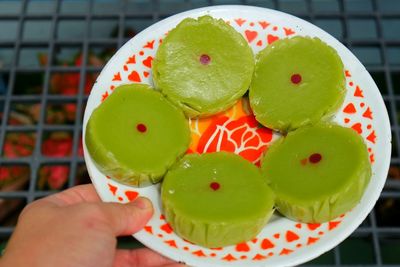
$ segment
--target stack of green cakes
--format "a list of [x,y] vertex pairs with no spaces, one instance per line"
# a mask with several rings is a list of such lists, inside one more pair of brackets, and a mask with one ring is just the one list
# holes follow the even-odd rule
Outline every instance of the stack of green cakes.
[[[252,239],[264,228],[275,208],[284,216],[297,221],[318,223],[330,220],[352,209],[360,200],[371,177],[371,168],[366,147],[362,137],[352,130],[328,121],[342,104],[346,93],[343,63],[335,50],[317,38],[295,37],[274,42],[254,57],[252,50],[242,35],[224,21],[207,16],[185,19],[171,30],[158,49],[153,65],[153,79],[156,90],[145,84],[133,84],[120,86],[98,107],[93,111],[86,128],[85,141],[91,157],[103,173],[124,184],[141,187],[157,183],[163,179],[161,190],[161,198],[166,219],[179,236],[204,247],[218,247],[231,245]],[[237,102],[248,90],[251,107],[258,122],[264,126],[282,133],[283,137],[274,142],[263,157],[260,169],[236,154],[224,152],[184,155],[190,145],[190,132],[187,118],[212,116],[226,110]]]

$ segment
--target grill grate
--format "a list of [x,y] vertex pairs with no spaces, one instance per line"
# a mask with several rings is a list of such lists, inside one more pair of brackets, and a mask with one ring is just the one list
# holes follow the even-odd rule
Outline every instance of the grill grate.
[[[64,167],[57,169],[64,173],[69,169],[67,179],[61,189],[88,181],[80,148],[83,112],[88,97],[87,90],[104,65],[105,54],[111,54],[124,44],[132,35],[159,20],[182,11],[203,6],[222,4],[246,4],[276,9],[290,13],[309,21],[326,30],[347,46],[359,57],[373,77],[381,91],[391,119],[393,144],[390,174],[383,192],[377,205],[360,227],[343,243],[306,265],[335,266],[383,266],[393,264],[400,265],[400,223],[398,219],[400,212],[400,45],[400,1],[392,0],[133,0],[129,1],[93,0],[29,0],[1,0],[0,5],[0,146],[2,153],[0,159],[0,189],[6,169],[11,170],[12,166],[25,166],[17,170],[27,178],[11,183],[14,188],[8,191],[0,191],[0,244],[4,244],[12,232],[16,217],[24,205],[55,192],[54,186],[46,185],[46,166]],[[68,136],[69,151],[64,155],[58,155],[56,151],[46,152],[46,141],[49,136],[61,138]],[[12,136],[28,136],[29,141],[24,148],[29,150],[27,156],[10,156],[9,144]],[[76,110],[72,117],[60,124],[49,121],[49,113],[71,106]],[[34,118],[24,124],[13,123],[18,114],[17,110],[31,105],[30,111],[35,110]],[[72,78],[72,88],[63,88],[64,94],[54,93],[54,88],[61,85],[55,81],[61,77],[64,81]],[[125,247],[140,246],[131,239],[121,238],[119,244]],[[74,56],[81,55],[81,59],[75,57],[75,64],[64,64]]]

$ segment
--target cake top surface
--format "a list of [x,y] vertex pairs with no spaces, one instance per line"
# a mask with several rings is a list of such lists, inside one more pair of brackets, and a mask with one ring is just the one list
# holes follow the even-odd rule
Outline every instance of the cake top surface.
[[258,121],[268,127],[282,132],[286,132],[311,123],[315,123],[337,111],[342,104],[346,93],[344,67],[341,59],[335,49],[323,42],[318,38],[296,36],[292,38],[287,38],[276,41],[257,54],[257,59],[255,71],[249,91],[251,105]]
[[162,186],[163,190],[162,194],[166,195],[165,201],[172,202],[177,213],[182,212],[201,221],[221,221],[221,223],[239,221],[259,216],[267,211],[272,209],[274,199],[273,194],[267,185],[266,180],[262,177],[259,169],[249,162],[239,156],[232,153],[220,152],[215,153],[209,153],[200,155],[194,154],[187,155],[167,173]]
[[[133,85],[119,86],[114,91],[102,105],[93,112],[87,134],[91,136],[93,150],[90,152],[95,153],[99,162],[107,166],[110,160],[114,158],[122,165],[144,174],[154,175],[165,172],[167,167],[173,164],[179,151],[184,151],[190,141],[190,131],[183,113],[163,97],[161,93],[157,92],[147,85]],[[130,140],[130,142],[123,141]]]
[[271,145],[262,163],[262,168],[268,180],[271,187],[277,195],[281,195],[300,203],[305,202],[319,200],[325,197],[335,195],[339,192],[343,192],[353,184],[358,182],[360,174],[371,168],[366,145],[360,136],[353,130],[333,124],[328,124],[322,123],[312,126],[304,127],[289,133],[286,137],[276,141],[276,143]]
[[187,18],[183,20],[173,29],[167,35],[158,49],[153,65],[153,74],[155,84],[169,99],[182,108],[190,116],[205,116],[222,111],[230,106],[247,91],[254,70],[254,55],[245,38],[223,20],[213,18],[209,16],[202,16],[197,19]]

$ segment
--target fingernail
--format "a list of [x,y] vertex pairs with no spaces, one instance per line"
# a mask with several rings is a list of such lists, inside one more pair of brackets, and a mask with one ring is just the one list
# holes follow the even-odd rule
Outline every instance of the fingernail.
[[134,206],[138,208],[143,210],[148,209],[152,207],[152,205],[151,201],[147,198],[143,197],[140,197],[138,198],[133,202],[132,203]]

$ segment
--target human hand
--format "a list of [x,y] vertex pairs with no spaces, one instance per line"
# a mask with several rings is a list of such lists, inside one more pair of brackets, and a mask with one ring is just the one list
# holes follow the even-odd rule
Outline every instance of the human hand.
[[146,248],[131,250],[116,250],[117,236],[130,235],[142,229],[153,214],[153,208],[151,202],[145,198],[138,198],[129,204],[111,203],[105,203],[101,201],[92,185],[81,185],[36,201],[28,205],[21,213],[15,230],[6,248],[4,256],[0,259],[0,266],[11,266],[16,267],[23,266],[42,267],[51,266],[64,267],[68,266],[77,267],[133,267],[137,266],[144,267],[179,267],[186,266],[174,262]]

